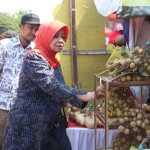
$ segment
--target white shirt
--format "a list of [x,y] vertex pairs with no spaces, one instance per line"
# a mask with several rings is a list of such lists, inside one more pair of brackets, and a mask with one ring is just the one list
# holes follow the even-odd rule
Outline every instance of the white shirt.
[[0,71],[1,69],[0,76],[0,109],[2,109],[9,110],[12,105],[13,104],[16,97],[16,92],[18,85],[19,73],[20,73],[24,55],[26,51],[30,50],[31,49],[31,45],[29,45],[24,49],[20,42],[19,37],[20,36],[15,36],[17,37],[4,39],[0,41]]

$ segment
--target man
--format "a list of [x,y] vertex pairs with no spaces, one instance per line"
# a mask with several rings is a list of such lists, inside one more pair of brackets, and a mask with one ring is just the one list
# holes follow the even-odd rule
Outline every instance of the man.
[[13,38],[8,38],[1,40],[0,45],[0,94],[0,146],[2,143],[2,138],[7,118],[7,116],[8,112],[13,104],[16,97],[16,91],[18,84],[19,73],[21,69],[23,59],[24,55],[25,52],[31,49],[31,43],[35,38],[35,34],[38,29],[40,24],[40,20],[38,15],[32,13],[28,13],[23,15],[21,19],[21,23],[19,24],[20,34]]
[[2,37],[3,39],[8,38],[12,38],[16,36],[16,33],[12,30],[9,30],[5,31],[3,34],[2,32]]

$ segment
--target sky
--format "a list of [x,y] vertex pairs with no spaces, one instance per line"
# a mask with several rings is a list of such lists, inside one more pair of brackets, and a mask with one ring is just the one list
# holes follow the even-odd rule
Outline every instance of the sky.
[[19,10],[25,10],[29,11],[30,10],[34,13],[38,14],[40,16],[41,22],[48,21],[49,19],[49,21],[53,19],[52,13],[53,13],[54,8],[58,5],[64,1],[62,0],[0,0],[0,12],[6,12],[12,14],[18,11]]

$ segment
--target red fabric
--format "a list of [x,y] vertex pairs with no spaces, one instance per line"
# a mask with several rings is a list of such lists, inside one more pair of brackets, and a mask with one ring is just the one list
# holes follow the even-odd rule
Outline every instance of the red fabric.
[[116,17],[116,13],[113,13],[109,15],[105,18],[110,19],[118,19]]
[[116,18],[116,13],[113,13],[111,14],[106,17],[108,21],[110,21],[114,23],[122,23],[122,19],[120,19]]
[[65,41],[67,40],[68,34],[68,27],[63,23],[57,20],[54,20],[54,21],[41,24],[36,34],[35,44],[35,48],[32,50],[28,51],[25,55],[26,56],[30,53],[34,51],[38,52],[39,53],[45,57],[45,58],[54,69],[59,65],[59,61],[57,60],[55,56],[56,56],[57,52],[53,51],[50,47],[51,40],[52,40],[54,36],[60,29],[64,28],[65,34],[65,39],[66,37]]
[[118,36],[123,35],[117,30],[115,30],[111,32],[109,36],[109,39],[108,44],[112,44],[116,46],[118,45],[115,44],[115,40]]
[[87,128],[85,126],[81,126],[74,121],[72,120],[68,117],[68,127],[74,127],[83,128]]

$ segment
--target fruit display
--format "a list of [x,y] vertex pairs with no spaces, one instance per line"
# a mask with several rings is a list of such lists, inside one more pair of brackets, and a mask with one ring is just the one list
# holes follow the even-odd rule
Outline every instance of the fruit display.
[[[117,122],[115,121],[124,122],[122,123],[127,122],[127,118],[129,117],[129,113],[128,113],[130,109],[131,108],[135,107],[135,100],[131,94],[133,92],[129,89],[131,88],[125,87],[121,87],[123,88],[115,88],[109,91],[108,104],[108,117],[114,118],[117,117],[117,119],[113,119],[114,124],[115,123]],[[105,112],[105,101],[102,105],[102,111]],[[125,120],[123,121],[122,120],[124,119],[122,119],[124,116]],[[98,107],[100,107],[99,105]]]
[[129,126],[130,127],[126,126],[128,127],[124,126],[126,127],[122,126],[119,126],[119,131],[115,136],[113,140],[113,150],[129,150],[132,145],[133,148],[133,145],[135,149],[137,149],[144,138],[147,137],[147,132],[149,132],[150,130],[148,129],[147,131],[144,129],[140,127],[138,127],[134,129],[133,128]]
[[[90,105],[83,109],[78,109],[80,108],[74,107],[68,108],[68,115],[71,120],[75,122],[79,125],[87,128],[92,129],[95,127],[94,117],[93,104],[94,103],[90,103]],[[97,121],[96,119],[97,128],[99,126],[103,126],[102,125],[99,119],[97,118],[96,117]]]
[[[118,128],[118,132],[114,138],[112,144],[112,149],[115,150],[129,150],[131,146],[137,148],[143,140],[145,138],[150,135],[150,113],[148,113],[148,109],[150,112],[150,105],[144,104],[142,106],[135,100],[136,96],[133,95],[133,93],[129,87],[118,87],[111,89],[108,93],[108,119],[109,125],[116,125],[118,126],[114,126]],[[99,111],[104,113],[106,112],[105,107],[105,99],[102,103],[98,105],[98,109]]]
[[[150,133],[150,127],[148,123],[145,127],[140,126],[137,124],[132,122],[130,125],[125,125],[127,126],[120,125],[118,128],[119,131],[115,136],[113,140],[113,147],[112,145],[113,150],[126,150],[131,148],[131,147],[135,149],[137,149],[142,142],[145,138],[149,137]],[[145,143],[144,147],[146,148],[150,148],[149,143],[147,146]],[[147,142],[150,142],[148,139]],[[144,123],[146,124],[145,121]]]
[[114,50],[110,57],[107,63],[106,62],[106,66],[108,73],[108,74],[111,80],[115,81],[115,80],[119,82],[134,81],[139,81],[148,79],[148,78],[150,74],[150,60],[149,49],[147,48],[143,49],[137,46],[138,47],[135,47],[133,51],[123,51],[125,52],[119,55],[122,57],[118,57],[118,52]]
[[[119,117],[115,118],[113,118],[113,121],[116,122],[118,121],[120,124],[118,128],[118,134],[114,137],[113,144],[113,150],[125,150],[130,149],[130,146],[133,146],[137,148],[145,137],[149,136],[150,132],[150,114],[148,114],[140,108],[131,108],[127,110],[129,111],[119,112]],[[125,124],[125,122],[128,122],[128,124]]]
[[150,112],[150,105],[146,104],[142,104],[142,109],[147,112]]
[[[150,81],[143,81],[145,80],[149,80],[150,72],[150,46],[146,45],[143,49],[137,46],[132,50],[124,49],[120,47],[116,48],[115,46],[109,45],[107,52],[111,53],[111,54],[106,64],[106,70],[98,74],[97,77],[100,81],[101,84],[106,85],[108,91],[107,96],[102,103],[98,105],[99,114],[99,118],[105,126],[108,122],[108,129],[105,130],[112,129],[118,129],[118,132],[114,138],[112,144],[112,150],[130,150],[130,148],[138,149],[139,145],[145,141],[144,139],[150,137],[150,105],[145,104],[141,104],[141,101],[128,86],[145,86],[145,83],[147,83]],[[149,149],[149,144],[144,146]],[[134,81],[130,85],[129,81]],[[105,100],[109,101],[106,105]],[[109,115],[106,118],[106,112]],[[104,139],[108,141],[108,138]],[[105,133],[108,134],[108,131]],[[149,141],[150,144],[150,140]]]

